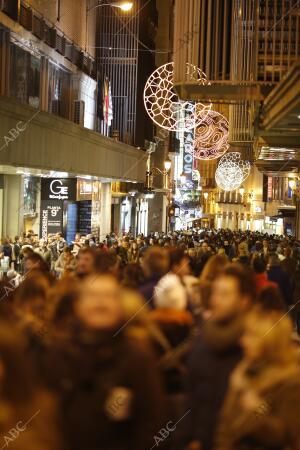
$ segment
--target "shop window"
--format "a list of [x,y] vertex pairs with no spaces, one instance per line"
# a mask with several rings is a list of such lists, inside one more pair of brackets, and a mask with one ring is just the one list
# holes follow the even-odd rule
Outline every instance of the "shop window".
[[69,105],[70,83],[71,80],[70,75],[71,74],[66,71],[51,63],[49,63],[49,76],[48,99],[48,110],[49,112],[68,119],[69,117]]
[[10,79],[10,93],[11,97],[15,98],[21,102],[26,103],[36,108],[39,108],[40,96],[40,59],[16,45],[11,44],[11,56]]

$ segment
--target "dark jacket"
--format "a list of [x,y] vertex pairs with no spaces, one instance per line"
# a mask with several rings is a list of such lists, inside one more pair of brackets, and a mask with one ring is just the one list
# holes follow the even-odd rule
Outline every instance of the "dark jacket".
[[210,450],[212,447],[219,414],[226,394],[230,375],[242,357],[242,352],[238,342],[242,332],[242,325],[240,320],[225,324],[218,324],[210,320],[205,325],[200,335],[196,338],[189,358],[188,369],[188,386],[190,417],[190,423],[188,441],[200,441],[202,445],[202,450]]
[[189,311],[180,311],[169,309],[156,309],[151,312],[149,316],[158,326],[164,337],[169,345],[169,349],[164,348],[160,345],[157,345],[157,350],[159,358],[159,366],[163,372],[166,391],[169,393],[182,392],[184,388],[184,381],[186,373],[186,357],[191,341],[191,331],[193,323],[193,317]]
[[282,295],[284,299],[285,303],[287,307],[293,303],[292,286],[290,279],[287,273],[278,265],[279,266],[271,266],[269,270],[268,271],[268,279],[273,282],[277,283],[277,284]]
[[162,390],[153,359],[148,348],[130,340],[120,333],[115,338],[111,332],[93,334],[80,332],[71,342],[62,344],[58,342],[52,345],[46,357],[45,377],[49,387],[56,392],[60,400],[60,420],[67,450],[138,450],[150,448],[153,444],[153,437],[163,422],[163,403]]
[[297,260],[293,257],[287,257],[282,261],[281,261],[280,265],[283,270],[283,271],[287,273],[291,282],[293,290],[295,287],[295,280],[297,265]]
[[3,246],[3,252],[4,256],[9,257],[11,260],[12,254],[12,246],[10,244],[6,244],[4,245]]
[[150,308],[154,308],[154,289],[159,281],[160,277],[154,277],[145,281],[145,283],[140,287],[139,291],[144,298],[145,298],[146,302]]

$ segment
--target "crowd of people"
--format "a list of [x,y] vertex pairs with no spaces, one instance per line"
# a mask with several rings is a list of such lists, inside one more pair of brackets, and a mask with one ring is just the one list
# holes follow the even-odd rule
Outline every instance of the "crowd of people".
[[300,401],[300,351],[298,334],[300,330],[300,243],[292,237],[228,230],[194,230],[189,232],[154,233],[147,237],[128,234],[120,237],[112,233],[101,243],[92,236],[77,236],[69,246],[61,234],[50,236],[46,242],[31,233],[2,241],[0,251],[2,274],[0,289],[0,389],[0,447],[10,446],[22,450],[150,450],[157,448],[173,450],[300,450]]

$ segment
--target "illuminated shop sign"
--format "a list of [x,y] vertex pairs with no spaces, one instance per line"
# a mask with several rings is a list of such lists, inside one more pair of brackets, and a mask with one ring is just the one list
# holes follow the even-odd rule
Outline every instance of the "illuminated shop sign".
[[[193,150],[194,134],[194,130],[184,131],[183,148],[183,172],[186,178],[184,189],[194,189],[193,174]],[[187,123],[190,121],[194,111],[194,106],[193,109],[186,112],[185,122]]]
[[77,178],[42,178],[41,183],[41,200],[58,200],[65,201],[63,200],[76,201],[76,194]]

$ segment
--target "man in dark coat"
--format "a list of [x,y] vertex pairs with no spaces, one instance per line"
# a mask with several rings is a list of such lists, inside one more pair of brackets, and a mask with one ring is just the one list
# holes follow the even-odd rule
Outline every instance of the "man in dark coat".
[[213,446],[213,441],[218,421],[218,417],[227,391],[229,378],[233,370],[242,357],[239,341],[243,331],[243,317],[251,304],[256,294],[254,281],[251,273],[239,265],[230,265],[217,277],[213,284],[210,302],[211,316],[204,325],[199,336],[195,340],[189,359],[188,365],[189,378],[188,382],[189,404],[191,415],[189,434],[189,449],[211,450]]
[[145,277],[145,281],[140,289],[140,293],[142,294],[150,308],[154,308],[153,298],[154,300],[154,289],[161,278],[168,272],[169,268],[169,255],[166,249],[161,248],[157,246],[153,246],[148,248],[144,254],[141,261],[143,272]]
[[287,308],[293,303],[293,297],[292,284],[289,275],[283,269],[280,264],[280,261],[276,253],[272,253],[269,257],[268,262],[268,279],[273,282],[276,282],[283,297]]

